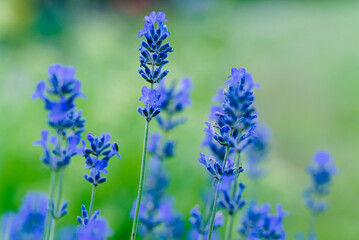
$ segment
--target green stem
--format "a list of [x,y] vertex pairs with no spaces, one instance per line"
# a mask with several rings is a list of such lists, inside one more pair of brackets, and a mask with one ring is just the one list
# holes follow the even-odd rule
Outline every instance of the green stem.
[[138,218],[140,207],[141,202],[142,194],[145,172],[146,163],[147,147],[148,137],[149,125],[149,121],[146,121],[144,139],[143,149],[142,158],[141,169],[139,186],[138,191],[138,193],[136,205],[135,214],[133,222],[131,237],[131,240],[132,240],[136,239],[136,235],[138,223]]
[[57,215],[59,214],[61,203],[62,192],[63,186],[63,185],[64,167],[62,167],[59,172],[59,186],[56,205],[54,214],[55,212],[56,217],[53,217],[51,226],[50,231],[50,235],[49,239],[52,240],[54,239],[55,228],[55,224],[57,219]]
[[91,198],[89,210],[89,217],[91,217],[93,209],[95,198],[95,196],[96,186],[93,185],[92,189]]
[[[211,238],[213,230],[214,223],[215,217],[217,211],[218,201],[219,194],[218,193],[218,179],[216,179],[215,182],[216,187],[214,199],[211,216],[210,222],[210,226],[207,240],[211,240]],[[226,151],[223,163],[223,170],[225,167],[228,159],[229,151],[229,146],[227,146],[226,149]]]
[[310,219],[308,227],[308,240],[310,236],[313,232],[314,234],[315,220],[315,213],[311,213],[310,218]]
[[46,220],[46,221],[44,233],[44,238],[45,240],[48,238],[51,227],[52,219],[52,213],[51,215],[52,209],[52,205],[51,203],[54,198],[54,195],[56,183],[57,171],[52,170],[51,175],[49,190],[48,211],[47,209]]
[[[233,226],[235,215],[235,213],[231,214],[229,214],[228,217],[227,225],[225,235],[225,240],[230,240],[231,238]],[[235,178],[233,188],[232,186],[232,191],[231,196],[233,200],[237,191],[237,181],[239,174],[240,173],[238,173]],[[236,157],[234,165],[235,170],[240,164],[240,153],[238,152],[236,152]]]

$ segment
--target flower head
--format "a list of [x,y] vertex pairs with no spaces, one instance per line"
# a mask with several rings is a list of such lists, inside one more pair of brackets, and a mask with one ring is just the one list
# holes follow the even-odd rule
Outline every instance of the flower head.
[[162,23],[167,22],[165,18],[165,14],[161,12],[151,12],[150,16],[147,16],[144,18],[145,22],[144,29],[139,31],[139,37],[145,36],[146,40],[141,42],[140,48],[139,50],[141,54],[140,59],[140,65],[139,74],[147,81],[151,83],[158,83],[168,74],[168,70],[162,71],[163,66],[168,63],[167,56],[168,58],[168,53],[173,51],[169,43],[163,43],[164,41],[170,34],[167,29],[167,26]]
[[161,110],[160,105],[161,107],[159,100],[161,96],[156,90],[147,88],[145,85],[142,89],[142,96],[138,99],[141,101],[145,104],[145,108],[138,107],[138,112],[148,121],[155,117],[159,114]]
[[251,202],[247,210],[244,215],[241,219],[241,225],[238,231],[241,235],[247,239],[279,239],[283,240],[286,239],[286,233],[282,224],[284,216],[289,216],[287,212],[283,210],[279,203],[276,208],[277,210],[276,216],[269,213],[270,205],[271,204],[267,203],[262,206],[259,205],[255,202]]
[[42,162],[53,170],[57,170],[68,165],[70,163],[71,159],[74,155],[78,154],[79,150],[78,145],[80,141],[80,137],[78,135],[74,135],[67,138],[65,147],[61,146],[61,140],[58,136],[54,135],[50,135],[49,130],[43,130],[41,133],[42,138],[38,140],[34,141],[34,145],[41,146],[43,150],[43,154],[41,158]]
[[164,81],[160,82],[159,87],[157,90],[161,96],[159,100],[161,107],[161,113],[157,119],[160,127],[164,130],[167,131],[172,129],[178,125],[185,122],[186,119],[181,117],[175,118],[175,114],[176,115],[181,112],[186,108],[190,106],[192,102],[190,96],[192,89],[192,81],[188,78],[183,78],[177,85],[173,82],[168,88]]
[[222,180],[222,177],[229,177],[233,175],[242,171],[242,169],[241,168],[237,169],[233,167],[233,161],[229,160],[227,161],[226,166],[222,166],[222,165],[215,157],[211,156],[207,159],[205,155],[206,154],[200,153],[200,158],[198,158],[198,161],[204,165],[207,169],[207,170],[214,178],[218,180]]
[[228,213],[228,214],[233,215],[241,209],[243,208],[246,202],[247,201],[242,198],[242,193],[245,188],[245,186],[243,183],[239,183],[238,188],[238,190],[232,198],[232,192],[230,187],[232,183],[236,184],[235,182],[236,178],[233,176],[224,176],[222,180],[219,187],[220,193],[221,193],[219,203],[218,203],[221,208],[225,209]]
[[75,111],[75,99],[79,97],[84,97],[84,95],[81,91],[81,82],[75,78],[75,69],[70,66],[62,66],[60,63],[55,65],[51,65],[48,70],[49,77],[47,83],[44,81],[40,81],[37,86],[35,93],[31,96],[34,100],[38,98],[44,101],[45,107],[49,112],[48,119],[50,125],[58,130],[68,129],[74,127],[73,119],[70,115]]
[[311,176],[314,189],[318,194],[325,194],[329,192],[329,188],[332,181],[332,177],[337,174],[337,169],[331,155],[328,151],[322,150],[318,150],[313,157],[312,161],[312,165],[308,166],[308,172]]
[[311,177],[312,182],[310,186],[304,191],[303,196],[305,200],[307,207],[314,213],[319,213],[325,211],[328,207],[326,202],[321,198],[330,192],[330,187],[332,183],[332,179],[337,173],[337,169],[335,165],[334,161],[329,151],[323,150],[318,150],[314,155],[312,160],[312,164],[308,166],[307,170]]
[[87,141],[83,140],[83,154],[86,160],[85,163],[86,167],[90,169],[90,175],[86,174],[84,176],[85,179],[93,185],[96,186],[99,184],[103,183],[107,180],[106,177],[101,177],[101,173],[107,173],[107,169],[108,163],[111,158],[116,155],[118,158],[122,158],[118,152],[118,147],[117,143],[110,143],[111,139],[111,135],[108,133],[104,133],[99,136],[95,136],[91,133],[89,133],[85,136],[90,144],[90,148],[86,148],[86,142]]
[[[203,218],[202,214],[199,209],[199,206],[195,206],[197,207],[192,208],[190,212],[190,216],[189,221],[191,224],[191,229],[189,233],[189,239],[198,239],[198,238],[202,237],[206,238],[208,234],[209,228],[208,224],[207,226]],[[214,224],[213,228],[214,232],[212,240],[213,239],[220,239],[218,234],[219,233],[215,231],[220,227],[224,225],[224,217],[221,211],[218,211],[215,216]]]
[[214,99],[221,102],[219,106],[213,106],[211,109],[210,119],[215,121],[214,127],[218,129],[220,133],[217,133],[214,129],[210,127],[205,131],[211,134],[216,141],[222,145],[229,146],[239,152],[243,151],[250,143],[255,135],[254,131],[256,127],[256,123],[257,113],[255,113],[253,88],[257,86],[254,82],[250,74],[245,72],[245,69],[241,68],[237,69],[232,67],[231,75],[229,76],[230,80],[227,81],[228,87],[227,89],[220,90],[218,94]]

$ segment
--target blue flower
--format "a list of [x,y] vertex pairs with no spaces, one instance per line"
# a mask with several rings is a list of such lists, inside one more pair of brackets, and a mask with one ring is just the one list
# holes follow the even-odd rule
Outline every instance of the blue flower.
[[181,112],[186,108],[190,106],[192,102],[190,95],[193,88],[191,80],[188,78],[184,78],[176,85],[174,81],[168,88],[163,80],[159,85],[159,87],[157,90],[161,97],[160,96],[161,113],[157,119],[160,127],[164,130],[168,131],[172,129],[178,125],[185,122],[186,119],[181,117],[175,118],[175,115]]
[[162,137],[160,133],[152,133],[149,138],[149,140],[147,149],[149,153],[150,153],[152,157],[159,158],[163,160],[173,157],[175,152],[175,145],[176,145],[174,141],[170,140],[163,141]]
[[[44,81],[40,81],[37,86],[35,93],[31,96],[34,100],[38,98],[44,101],[46,110],[49,110],[48,120],[50,125],[60,131],[64,129],[68,129],[73,127],[74,123],[69,119],[75,110],[75,99],[79,97],[84,97],[84,95],[81,91],[81,82],[75,78],[75,69],[70,66],[63,66],[59,64],[51,65],[48,70],[49,77],[48,80],[48,84]],[[75,114],[78,115],[79,113]]]
[[111,139],[111,135],[108,133],[104,133],[99,136],[95,136],[91,133],[87,133],[86,137],[90,144],[90,148],[86,148],[86,142],[87,141],[83,140],[83,154],[86,160],[85,163],[86,167],[90,169],[90,175],[84,173],[84,178],[93,185],[96,186],[106,181],[106,177],[101,177],[101,173],[107,173],[107,169],[108,163],[111,158],[116,155],[118,158],[122,158],[118,152],[118,147],[117,143],[110,143]]
[[151,12],[150,16],[146,16],[144,19],[146,22],[144,26],[144,29],[139,31],[139,37],[145,36],[146,41],[142,41],[139,50],[141,54],[140,59],[140,65],[139,74],[147,81],[151,83],[158,83],[168,74],[168,70],[162,71],[163,66],[168,63],[167,56],[168,58],[168,53],[173,51],[169,43],[163,43],[170,34],[167,29],[167,26],[162,23],[167,22],[165,18],[165,14],[161,12],[155,13],[156,12]]
[[219,203],[218,201],[219,207],[220,207],[224,209],[229,213],[227,214],[233,215],[241,209],[243,208],[246,202],[247,201],[242,198],[242,193],[245,188],[245,186],[243,183],[239,183],[239,188],[238,190],[232,198],[232,190],[230,186],[232,186],[232,183],[236,184],[235,182],[236,178],[232,175],[233,176],[224,176],[222,179],[221,183],[219,184],[220,198]]
[[138,107],[138,111],[144,118],[145,116],[146,121],[150,121],[151,119],[155,117],[159,114],[161,110],[160,105],[161,107],[159,100],[161,95],[155,90],[154,89],[150,89],[145,86],[142,89],[142,96],[138,99],[141,101],[145,104],[145,108]]
[[41,139],[34,141],[34,145],[38,145],[42,147],[43,151],[43,155],[41,158],[42,162],[53,170],[57,170],[68,165],[70,162],[71,158],[79,152],[79,148],[77,146],[80,141],[80,136],[76,135],[71,136],[66,139],[66,147],[61,146],[61,140],[57,136],[53,135],[49,136],[49,131],[44,129],[41,133],[42,137]]
[[233,167],[233,161],[229,160],[227,161],[226,166],[222,167],[222,165],[215,157],[211,156],[207,159],[206,160],[205,154],[201,153],[200,154],[200,158],[198,158],[198,161],[204,165],[207,169],[209,173],[213,175],[214,178],[220,181],[222,178],[222,176],[231,176],[242,171],[242,169],[237,169]]
[[283,210],[280,204],[277,204],[277,211],[276,215],[269,214],[270,204],[268,203],[264,204],[262,207],[255,202],[250,202],[249,207],[241,219],[241,225],[238,231],[241,235],[247,239],[255,240],[256,239],[278,239],[282,240],[286,239],[286,233],[282,224],[284,216],[289,216],[287,212]]
[[112,230],[110,229],[106,220],[102,218],[100,218],[93,221],[85,227],[83,226],[79,226],[77,230],[77,238],[75,239],[97,240],[105,240],[112,235]]
[[4,239],[27,239],[31,240],[42,239],[44,232],[45,219],[46,217],[48,203],[48,199],[45,194],[33,192],[30,191],[24,198],[21,207],[17,213],[9,213],[3,216],[2,223],[2,234]]
[[328,207],[326,202],[322,198],[323,196],[328,194],[332,183],[332,179],[337,173],[337,169],[334,162],[332,157],[328,151],[322,150],[318,150],[314,155],[312,160],[312,164],[308,166],[307,170],[311,177],[312,181],[310,186],[304,191],[303,196],[305,200],[307,207],[314,213],[319,213],[325,211]]
[[269,128],[263,125],[258,126],[256,129],[255,134],[252,138],[251,144],[246,148],[245,152],[245,165],[246,173],[250,178],[255,179],[259,179],[265,175],[265,170],[259,166],[266,159],[269,149],[269,144],[271,137],[271,133]]
[[214,139],[219,143],[230,147],[239,152],[243,151],[251,142],[255,132],[257,115],[254,103],[254,97],[253,88],[258,86],[254,83],[250,74],[246,72],[244,68],[232,68],[231,75],[229,76],[230,80],[227,81],[228,89],[220,89],[218,93],[214,98],[214,100],[220,101],[220,106],[213,106],[211,109],[210,119],[215,121],[214,127],[218,129],[220,133],[218,133],[207,123],[208,127],[205,131],[211,134]]
[[[200,211],[198,206],[192,208],[190,212],[191,218],[190,216],[189,220],[191,224],[191,228],[189,234],[189,239],[199,239],[201,236],[203,239],[207,238],[209,227],[205,222]],[[220,239],[219,233],[216,230],[220,227],[224,225],[224,217],[221,211],[218,211],[215,216],[214,225],[213,227],[214,233],[212,236],[212,239]]]
[[315,154],[312,160],[312,165],[308,166],[308,172],[310,175],[312,179],[313,187],[316,194],[320,195],[324,195],[328,193],[332,181],[332,177],[337,174],[337,169],[334,162],[332,157],[329,151],[322,150],[318,150]]

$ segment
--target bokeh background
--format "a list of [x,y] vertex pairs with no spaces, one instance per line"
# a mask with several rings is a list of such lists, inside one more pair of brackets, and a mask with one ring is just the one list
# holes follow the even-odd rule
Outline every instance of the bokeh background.
[[[47,128],[46,114],[40,101],[33,102],[30,97],[38,81],[47,78],[47,67],[55,62],[75,66],[88,99],[76,101],[87,119],[86,130],[95,133],[110,132],[119,145],[122,159],[110,161],[108,181],[97,190],[95,207],[100,208],[115,232],[113,239],[128,239],[131,229],[130,210],[137,193],[144,124],[143,118],[136,112],[141,87],[145,82],[137,73],[139,40],[136,33],[143,27],[143,17],[153,10],[166,12],[171,35],[169,40],[175,51],[169,58],[169,79],[179,79],[186,75],[192,78],[194,86],[192,107],[183,114],[189,119],[170,135],[178,142],[176,157],[168,163],[171,180],[169,191],[176,199],[176,208],[182,211],[187,220],[189,210],[196,204],[201,202],[200,195],[207,182],[207,173],[197,161],[204,134],[202,130],[207,119],[212,97],[224,83],[232,67],[245,67],[262,86],[256,93],[259,119],[272,129],[271,152],[266,166],[268,175],[258,184],[258,200],[272,204],[281,203],[291,214],[284,220],[289,240],[299,231],[306,231],[309,215],[302,198],[302,192],[310,182],[305,169],[316,149],[329,149],[332,153],[340,172],[335,178],[331,194],[328,198],[329,210],[317,218],[316,230],[320,239],[359,239],[359,164],[358,160],[359,130],[359,1],[180,1],[116,0],[100,1],[80,0],[76,1],[2,0],[0,4],[0,212],[17,209],[28,189],[47,191],[51,172],[40,162],[41,148],[32,146],[33,141],[39,138],[41,129]],[[83,178],[84,160],[77,156],[65,172],[64,199],[70,200],[69,213],[58,225],[75,224],[81,203],[89,204],[90,186]],[[243,177],[244,183],[251,187],[251,181]]]

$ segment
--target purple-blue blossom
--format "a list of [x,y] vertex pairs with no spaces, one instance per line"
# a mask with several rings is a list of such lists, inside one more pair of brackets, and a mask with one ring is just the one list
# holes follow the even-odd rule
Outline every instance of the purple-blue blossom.
[[151,84],[160,82],[168,73],[168,70],[162,71],[162,67],[168,63],[167,56],[168,58],[168,53],[173,51],[169,43],[163,43],[170,34],[167,28],[168,27],[162,23],[167,22],[164,12],[159,12],[157,13],[153,11],[150,15],[144,18],[145,22],[144,29],[139,31],[138,37],[144,36],[146,40],[141,42],[140,48],[139,50],[141,54],[140,59],[140,69],[138,69],[139,74],[147,81],[151,83]]
[[213,156],[211,156],[207,159],[205,155],[206,154],[200,153],[200,158],[198,158],[198,161],[204,165],[209,173],[216,179],[220,181],[222,177],[231,176],[238,173],[243,171],[243,169],[241,168],[235,168],[233,165],[233,161],[230,159],[227,161],[226,166],[222,166],[222,163],[219,161]]
[[314,213],[319,213],[325,211],[328,207],[326,202],[321,198],[330,192],[330,188],[332,183],[333,176],[335,176],[338,171],[333,159],[329,151],[323,150],[318,150],[313,156],[311,165],[308,166],[307,170],[312,180],[310,186],[304,191],[303,196],[305,200],[307,207]]
[[[199,209],[199,206],[195,206],[197,207],[192,208],[190,212],[190,216],[189,221],[191,224],[191,228],[189,232],[189,239],[206,239],[208,235],[209,227],[202,215],[202,214]],[[212,236],[212,240],[217,240],[221,239],[218,231],[216,231],[218,228],[224,225],[224,217],[221,211],[216,212],[213,228],[214,233]]]
[[[216,105],[211,108],[210,120],[215,122],[213,126],[208,123],[206,123],[208,127],[205,131],[212,135],[215,140],[222,145],[225,145],[235,149],[238,152],[243,151],[250,143],[255,135],[254,131],[256,126],[257,113],[254,104],[254,97],[253,88],[258,86],[253,80],[251,74],[247,73],[244,68],[232,68],[231,73],[227,82],[228,88],[220,89],[218,93],[213,99],[219,101],[220,105]],[[219,130],[215,131],[214,127]]]
[[142,96],[138,99],[144,103],[145,107],[141,108],[142,107],[138,107],[138,112],[149,122],[153,118],[157,116],[161,111],[161,105],[159,100],[161,95],[154,89],[149,89],[148,87],[144,86],[142,89]]
[[233,175],[229,175],[231,176],[224,176],[219,184],[218,190],[220,191],[220,196],[218,204],[220,208],[224,209],[225,210],[231,215],[235,215],[239,210],[243,208],[246,203],[246,199],[243,199],[242,194],[245,188],[245,186],[243,183],[239,183],[238,186],[237,190],[232,198],[232,194],[232,187],[231,189],[232,184],[237,184],[236,182],[237,178]]
[[122,158],[118,152],[118,147],[117,143],[110,143],[111,139],[111,135],[108,133],[104,133],[99,136],[95,136],[91,133],[89,133],[85,136],[90,144],[90,147],[86,148],[86,142],[87,141],[83,140],[83,154],[86,160],[85,162],[86,168],[90,169],[90,175],[86,174],[83,177],[95,187],[102,183],[106,182],[106,177],[102,177],[100,173],[106,173],[108,172],[106,168],[110,159],[115,155],[119,158]]
[[252,138],[251,144],[246,148],[244,152],[245,174],[253,179],[258,179],[262,178],[265,174],[265,169],[260,166],[266,159],[269,149],[269,145],[271,138],[271,132],[268,126],[263,125],[259,125],[255,130],[255,134]]
[[328,193],[329,191],[330,186],[332,182],[332,178],[337,174],[337,169],[335,165],[334,161],[329,151],[323,150],[318,150],[313,157],[312,162],[312,164],[308,166],[307,170],[311,177],[313,186],[313,190],[319,195],[324,195]]
[[255,240],[260,239],[275,239],[286,240],[286,233],[283,226],[283,218],[289,215],[287,212],[283,210],[281,205],[277,203],[276,210],[276,215],[270,214],[270,204],[266,203],[262,206],[255,202],[251,202],[248,208],[244,214],[241,218],[241,223],[240,227],[238,231],[240,235],[247,239]]
[[166,86],[165,81],[161,81],[157,90],[160,95],[161,114],[157,118],[159,125],[163,130],[168,131],[172,129],[178,125],[185,122],[187,120],[183,117],[176,117],[177,114],[183,111],[187,107],[191,106],[192,101],[190,96],[193,88],[191,79],[187,78],[183,78],[177,85],[174,81],[168,86]]
[[2,239],[42,239],[44,232],[44,228],[47,210],[48,199],[46,194],[30,191],[23,199],[22,204],[20,208],[17,213],[13,212],[7,213],[2,216],[1,226]]
[[43,154],[41,158],[42,162],[53,170],[57,170],[68,165],[70,163],[71,159],[74,155],[78,154],[80,149],[77,147],[80,141],[80,136],[76,135],[71,136],[65,139],[66,143],[65,147],[61,145],[61,140],[58,136],[49,134],[51,133],[47,130],[43,130],[41,133],[41,139],[34,141],[34,145],[41,146],[43,150]]
[[49,112],[48,121],[50,125],[59,131],[71,128],[79,122],[74,120],[73,115],[78,116],[82,112],[72,113],[76,110],[75,103],[76,98],[80,97],[84,97],[84,95],[81,91],[81,82],[75,78],[76,69],[70,66],[63,66],[59,64],[49,66],[48,73],[49,77],[47,82],[41,81],[37,84],[36,90],[32,97],[34,100],[38,98],[44,101],[45,107]]

